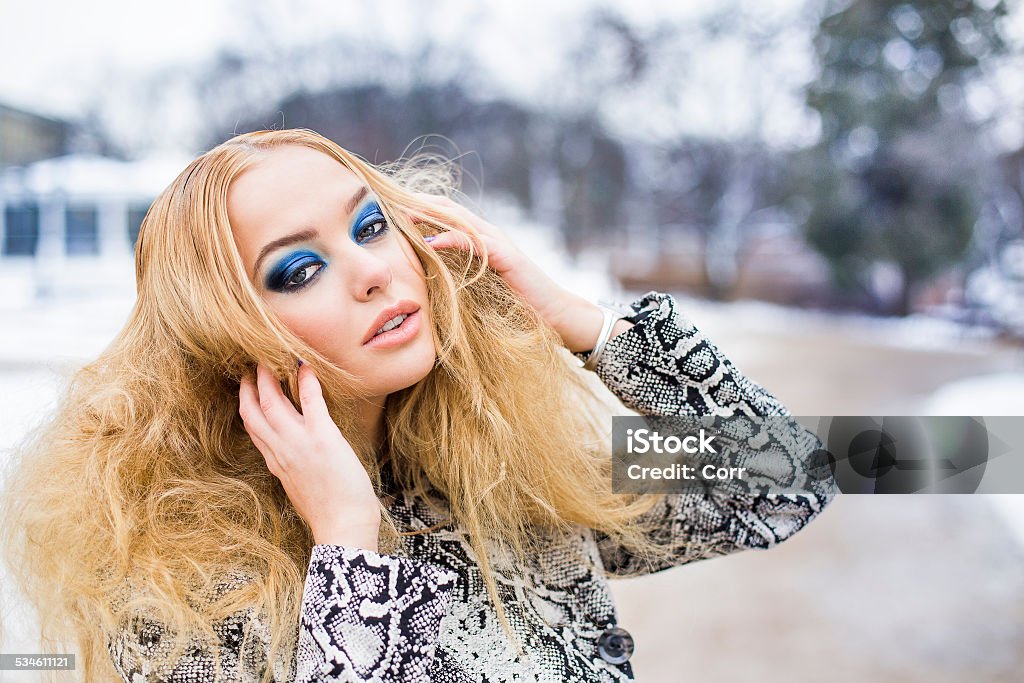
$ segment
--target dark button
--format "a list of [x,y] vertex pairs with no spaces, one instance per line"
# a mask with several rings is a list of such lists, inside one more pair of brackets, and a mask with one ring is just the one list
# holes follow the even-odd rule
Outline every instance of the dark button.
[[609,627],[598,637],[598,651],[601,657],[606,661],[613,664],[621,664],[629,660],[634,650],[634,640],[627,630],[617,627]]

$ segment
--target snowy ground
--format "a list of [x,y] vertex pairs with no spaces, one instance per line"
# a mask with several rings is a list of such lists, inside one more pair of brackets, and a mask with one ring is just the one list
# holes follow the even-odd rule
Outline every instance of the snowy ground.
[[[906,681],[1011,680],[1024,662],[1024,495],[1002,496],[841,496],[814,525],[771,553],[748,553],[612,584],[621,610],[621,622],[636,638],[635,668],[641,681],[769,679],[785,671],[790,680],[897,680]],[[926,320],[880,321],[860,316],[841,317],[795,311],[757,303],[713,304],[680,296],[680,307],[745,373],[772,391],[797,415],[999,415],[1018,414],[1024,404],[1024,354],[949,325]],[[123,323],[132,305],[130,269],[124,268],[121,294],[2,306],[0,332],[0,457],[52,408],[61,380],[105,347]],[[574,266],[558,255],[544,232],[526,229],[515,236],[531,243],[531,254],[562,283],[589,298],[633,299],[639,292],[616,292],[604,277],[602,259],[593,256]],[[13,652],[19,641],[8,637],[0,652]]]

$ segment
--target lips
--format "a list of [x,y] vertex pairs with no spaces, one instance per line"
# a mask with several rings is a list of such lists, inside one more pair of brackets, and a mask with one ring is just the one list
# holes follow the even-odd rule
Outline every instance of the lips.
[[379,329],[395,317],[403,314],[408,315],[413,313],[419,310],[419,305],[414,302],[407,300],[403,300],[383,310],[375,319],[370,327],[364,335],[362,344],[365,344],[371,340]]

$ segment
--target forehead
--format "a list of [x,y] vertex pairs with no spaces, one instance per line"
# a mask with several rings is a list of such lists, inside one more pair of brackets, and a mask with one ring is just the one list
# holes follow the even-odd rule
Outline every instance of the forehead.
[[362,186],[361,181],[349,170],[335,159],[320,151],[297,145],[288,145],[265,151],[241,174],[233,180],[227,194],[227,208],[232,231],[244,261],[252,265],[261,246],[274,239],[304,228],[317,228],[330,217],[337,217],[338,208]]

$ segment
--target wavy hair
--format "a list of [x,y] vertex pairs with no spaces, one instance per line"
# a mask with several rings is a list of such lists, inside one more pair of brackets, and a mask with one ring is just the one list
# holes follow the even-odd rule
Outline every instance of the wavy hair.
[[[309,361],[320,381],[329,410],[382,494],[379,458],[389,456],[397,487],[438,505],[472,545],[502,625],[517,644],[497,590],[488,548],[499,543],[524,560],[546,538],[584,526],[603,532],[637,553],[652,556],[664,553],[638,521],[659,499],[610,493],[609,394],[572,358],[552,329],[486,263],[485,249],[433,251],[422,239],[428,233],[458,228],[476,236],[472,227],[424,202],[416,192],[451,193],[456,179],[449,164],[414,160],[377,168],[313,131],[294,129],[240,134],[196,158],[151,205],[141,227],[136,248],[137,300],[123,329],[99,357],[74,373],[54,412],[13,451],[2,499],[2,538],[9,574],[38,614],[43,651],[76,651],[87,681],[111,675],[106,639],[143,614],[174,634],[180,654],[191,636],[216,644],[215,622],[240,613],[256,614],[269,628],[267,681],[279,661],[291,667],[312,535],[244,430],[238,412],[238,380],[259,362],[273,369],[296,406],[295,357]],[[365,440],[354,422],[355,380],[284,327],[248,279],[226,214],[228,186],[269,148],[299,144],[322,152],[348,168],[376,194],[387,218],[409,241],[424,266],[438,358],[424,380],[387,398],[384,453]],[[381,551],[400,554],[403,533],[382,504]],[[247,627],[243,646],[258,635]]]

